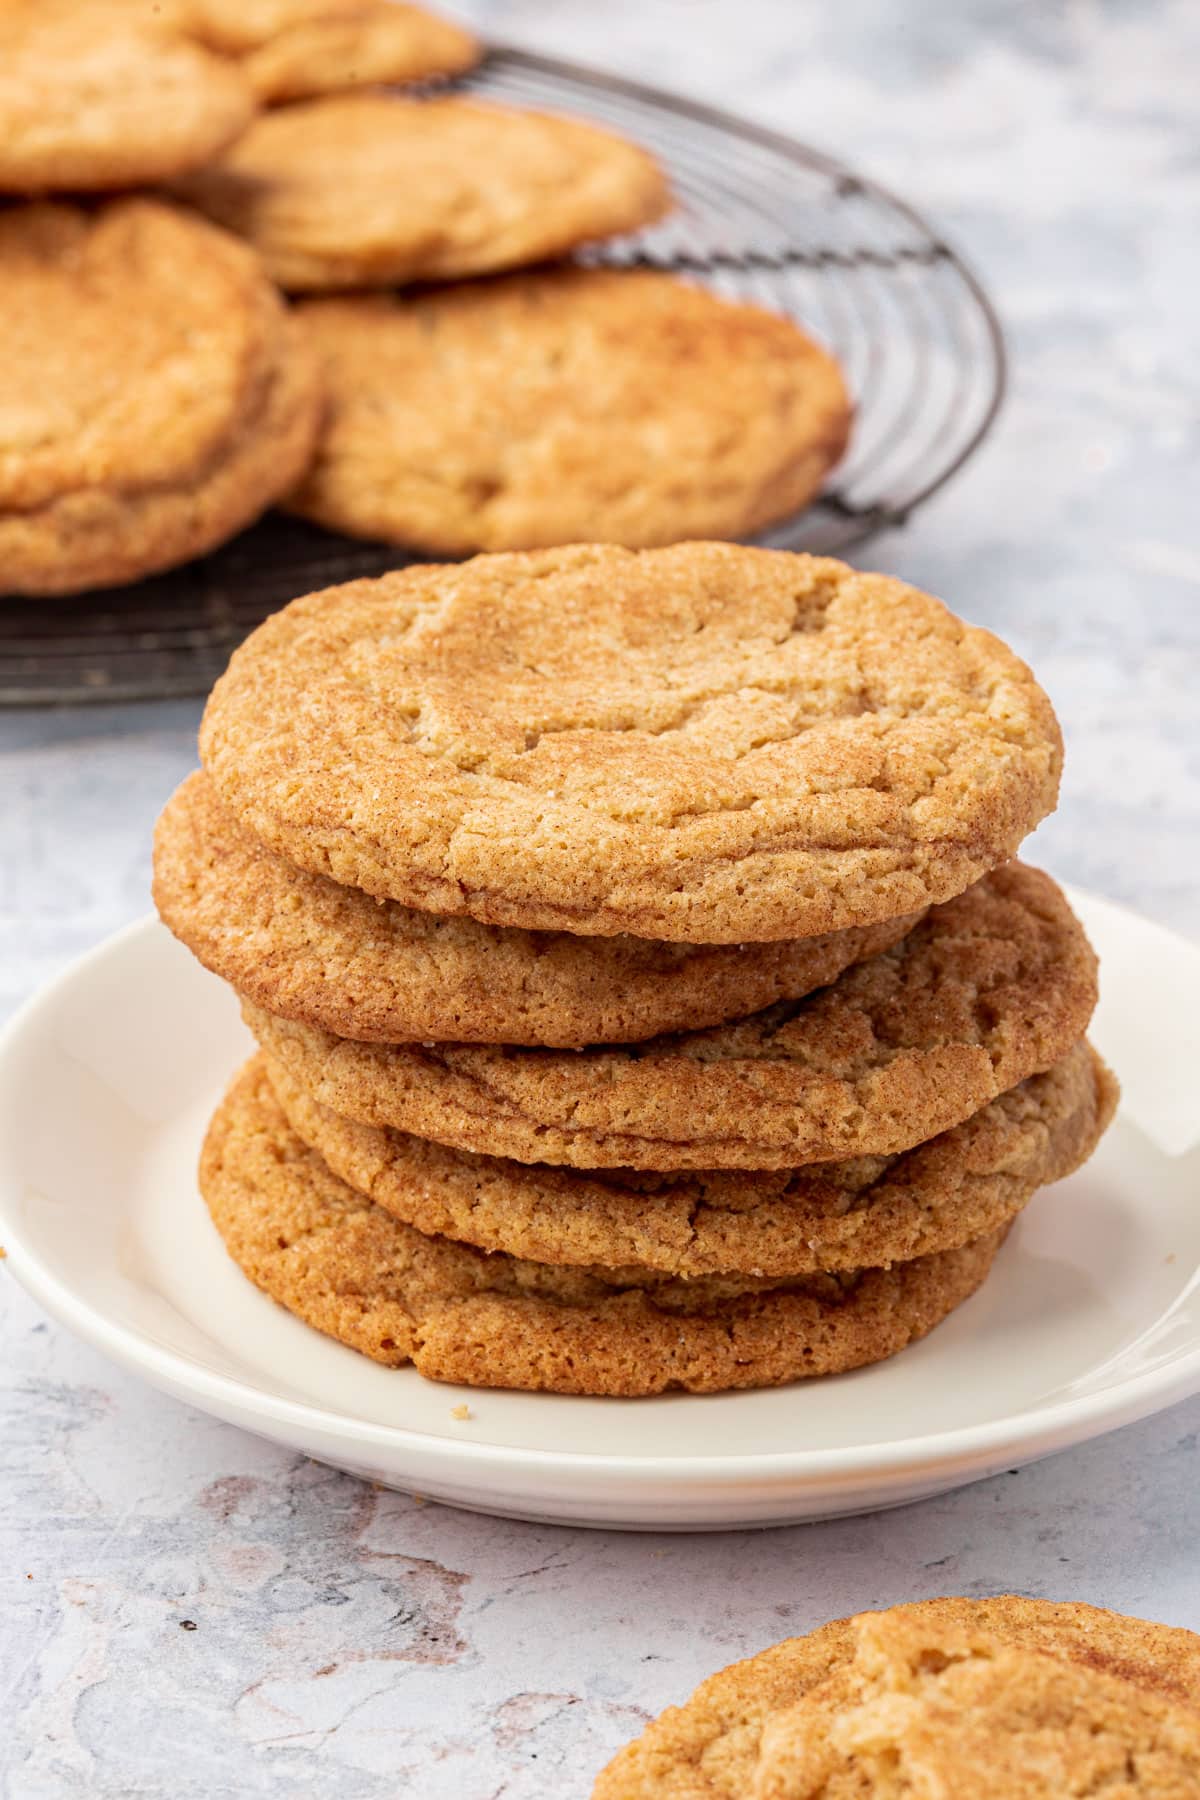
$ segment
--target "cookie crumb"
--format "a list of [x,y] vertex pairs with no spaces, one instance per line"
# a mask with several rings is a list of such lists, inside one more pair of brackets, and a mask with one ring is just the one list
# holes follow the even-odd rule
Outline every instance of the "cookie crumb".
[[457,1420],[464,1421],[471,1419],[473,1416],[468,1405],[461,1404],[451,1409],[451,1417]]

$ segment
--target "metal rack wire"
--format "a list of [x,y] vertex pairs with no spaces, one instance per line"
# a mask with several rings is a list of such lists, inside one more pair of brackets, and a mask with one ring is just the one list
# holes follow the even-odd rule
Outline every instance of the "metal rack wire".
[[[988,431],[1005,386],[1003,344],[996,316],[974,276],[917,212],[873,182],[787,137],[632,82],[515,50],[496,49],[463,85],[498,100],[587,116],[621,130],[653,151],[667,168],[680,205],[670,218],[642,235],[591,251],[589,260],[672,270],[795,317],[839,357],[857,405],[853,440],[830,489],[814,505],[756,540],[773,546],[842,554],[885,528],[900,525],[962,465]],[[300,593],[397,566],[407,559],[393,548],[365,545],[274,515],[207,558],[136,585],[73,599],[0,600],[0,705],[199,694],[207,690],[238,643],[266,615]]]

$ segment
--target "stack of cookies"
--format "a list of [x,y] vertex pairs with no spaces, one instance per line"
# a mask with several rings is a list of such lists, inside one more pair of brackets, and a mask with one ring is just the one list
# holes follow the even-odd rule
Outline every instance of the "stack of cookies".
[[1112,1114],[1115,1084],[1083,1038],[1097,996],[1094,954],[1063,896],[1045,875],[1008,859],[1057,797],[1061,742],[1051,706],[1027,669],[1001,644],[903,583],[822,560],[717,543],[636,552],[591,545],[422,567],[304,597],[258,628],[212,693],[201,732],[202,766],[165,809],[156,842],[155,898],[168,927],[238,991],[260,1049],[222,1101],[204,1148],[200,1185],[230,1253],[257,1285],[308,1322],[379,1361],[470,1384],[615,1395],[757,1386],[844,1370],[891,1355],[928,1331],[979,1287],[1023,1205],[1087,1158]]
[[1007,1595],[987,1599],[939,1598],[833,1621],[805,1636],[790,1639],[710,1677],[684,1705],[667,1710],[601,1772],[592,1800],[916,1800],[1191,1800],[1200,1792],[1200,1638],[1195,1633],[1080,1604]]
[[595,125],[445,93],[415,97],[379,87],[456,75],[479,58],[474,38],[417,7],[376,0],[5,0],[0,7],[0,194],[21,201],[0,212],[0,320],[9,372],[0,424],[0,593],[67,594],[128,582],[209,552],[276,504],[334,531],[440,555],[561,544],[587,536],[635,546],[751,533],[800,510],[816,493],[846,445],[852,410],[837,364],[789,320],[652,271],[545,264],[657,220],[672,204],[664,172],[646,151]]

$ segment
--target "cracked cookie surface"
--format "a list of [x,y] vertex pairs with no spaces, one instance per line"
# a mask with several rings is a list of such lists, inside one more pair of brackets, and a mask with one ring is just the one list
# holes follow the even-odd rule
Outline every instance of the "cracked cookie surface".
[[1064,1800],[1102,1793],[1114,1800],[1186,1800],[1200,1777],[1200,1636],[1077,1603],[1000,1596],[986,1599],[942,1598],[837,1620],[725,1669],[702,1684],[684,1705],[668,1709],[602,1771],[593,1790],[594,1800],[860,1800],[952,1794],[959,1800]]
[[857,1620],[858,1650],[852,1665],[771,1719],[763,1731],[751,1793],[759,1800],[918,1800],[918,1796],[954,1796],[954,1800],[1187,1800],[1200,1791],[1200,1715],[1133,1681],[963,1625],[956,1630],[922,1619],[917,1607]]
[[236,653],[208,702],[200,755],[223,801],[249,829],[296,865],[421,909],[530,928],[708,943],[800,937],[877,922],[953,896],[1009,855],[1056,800],[1062,745],[1053,709],[1025,666],[997,640],[904,583],[827,560],[710,542],[637,552],[600,545],[479,557],[463,565],[415,567],[302,598],[265,622]]
[[235,65],[177,37],[155,20],[153,5],[120,4],[120,0],[6,0],[0,8],[0,192],[38,194],[57,189],[94,190],[167,180],[211,159],[246,128],[256,109],[249,83]]
[[447,918],[384,901],[295,868],[240,828],[218,801],[206,775],[196,771],[166,806],[156,829],[154,895],[162,919],[205,965],[268,1012],[362,1041],[446,1041],[571,1046],[639,1040],[665,1032],[722,1022],[826,985],[852,964],[888,948],[919,920],[919,914],[815,938],[742,945],[680,945],[629,937],[593,938],[482,925],[468,918]]
[[301,102],[260,116],[227,153],[181,184],[178,191],[220,223],[249,239],[280,286],[295,292],[451,279],[561,256],[583,243],[636,229],[661,215],[670,204],[665,181],[654,159],[621,137],[579,120],[521,111],[457,96],[422,101],[360,92]]
[[892,948],[846,971],[827,989],[721,1026],[637,1044],[562,1051],[483,1045],[360,1044],[245,1006],[244,1016],[262,1045],[316,1099],[339,1114],[478,1152],[581,1167],[782,1169],[853,1156],[894,1154],[949,1129],[1022,1080],[1062,1059],[1085,1032],[1096,1002],[1096,957],[1059,888],[1042,872],[1011,863],[938,908]]
[[200,555],[258,516],[291,482],[312,453],[322,403],[317,370],[308,348],[297,340],[282,303],[245,246],[207,223],[154,200],[131,197],[89,209],[39,201],[0,213],[0,317],[7,361],[3,452],[0,456],[0,568],[8,591],[55,594],[124,582]]
[[816,1272],[881,1266],[955,1248],[1008,1225],[1040,1187],[1066,1177],[1090,1156],[1115,1110],[1117,1083],[1085,1042],[1047,1072],[1029,1078],[950,1131],[903,1155],[818,1164],[801,1171],[640,1175],[624,1170],[609,1175],[524,1164],[452,1149],[403,1133],[353,1122],[314,1101],[280,1064],[267,1063],[271,1084],[292,1128],[343,1180],[391,1214],[420,1230],[536,1261],[574,1265],[638,1265],[683,1278],[722,1273],[782,1278]]
[[450,555],[566,544],[589,538],[631,546],[747,535],[803,508],[845,448],[852,413],[837,364],[788,319],[649,270],[564,269],[511,276],[407,296],[366,295],[310,301],[296,315],[326,373],[331,409],[315,461],[288,507],[331,529]]
[[410,1361],[428,1378],[479,1386],[631,1397],[679,1388],[696,1393],[772,1385],[858,1367],[892,1355],[924,1335],[974,1292],[989,1271],[1003,1234],[885,1271],[816,1276],[782,1287],[726,1276],[682,1282],[644,1270],[559,1268],[491,1253],[412,1230],[342,1182],[289,1128],[259,1058],[244,1068],[215,1115],[202,1152],[199,1182],[212,1217],[232,1257],[255,1284],[310,1325],[391,1367]]

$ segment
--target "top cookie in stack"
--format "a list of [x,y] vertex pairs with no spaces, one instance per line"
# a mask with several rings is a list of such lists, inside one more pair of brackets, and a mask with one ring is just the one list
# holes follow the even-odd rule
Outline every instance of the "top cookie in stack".
[[1002,643],[903,583],[821,559],[700,542],[639,554],[601,545],[480,558],[459,567],[417,567],[297,600],[254,632],[212,694],[201,731],[201,758],[222,803],[243,826],[300,868],[424,910],[522,928],[712,944],[780,940],[871,924],[953,896],[1009,857],[1056,800],[1062,749],[1053,710],[1027,669]]
[[159,822],[155,898],[170,928],[240,993],[264,1055],[238,1080],[213,1124],[201,1178],[212,1213],[241,1267],[294,1312],[378,1359],[473,1383],[621,1394],[754,1385],[876,1361],[927,1331],[982,1280],[1010,1221],[1036,1190],[1084,1161],[1113,1111],[1113,1082],[1082,1040],[1095,1000],[1095,958],[1063,897],[1046,877],[1007,860],[1056,799],[1061,746],[1052,708],[1028,671],[1002,644],[903,583],[811,557],[696,542],[643,553],[590,545],[409,570],[300,599],[256,631],[212,694],[200,736],[204,771],[186,782]]

